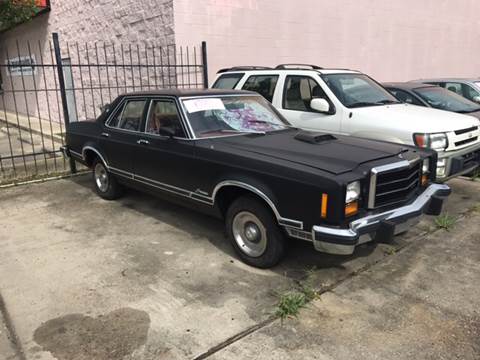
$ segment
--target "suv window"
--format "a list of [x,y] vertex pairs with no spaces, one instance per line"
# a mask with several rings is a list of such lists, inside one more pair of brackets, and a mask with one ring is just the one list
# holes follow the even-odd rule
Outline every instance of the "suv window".
[[310,106],[311,98],[323,98],[328,101],[327,97],[320,85],[312,78],[307,76],[287,76],[285,83],[284,93],[283,108],[288,110],[309,111],[315,112]]
[[462,84],[462,88],[463,96],[468,99],[475,102],[478,102],[478,98],[480,95],[480,93],[471,86],[470,85]]
[[441,85],[448,90],[463,96],[462,93],[462,85],[459,83],[449,82],[445,82],[447,83],[442,83]]
[[118,111],[114,118],[112,118],[108,124],[109,126],[131,131],[139,131],[143,116],[145,108],[146,100],[127,100],[120,111]]
[[251,75],[247,80],[243,86],[242,89],[256,92],[263,96],[268,101],[272,102],[273,98],[274,91],[278,80],[278,75]]
[[421,106],[426,106],[422,103],[414,96],[405,91],[397,89],[388,89],[397,99],[405,103]]
[[232,74],[225,74],[220,76],[216,81],[212,87],[214,88],[225,89],[234,89],[240,80],[244,75],[244,73],[234,73]]
[[152,134],[159,135],[160,128],[169,128],[173,130],[175,137],[185,137],[185,133],[183,129],[177,108],[175,102],[172,100],[154,100],[151,105],[146,125],[146,133]]

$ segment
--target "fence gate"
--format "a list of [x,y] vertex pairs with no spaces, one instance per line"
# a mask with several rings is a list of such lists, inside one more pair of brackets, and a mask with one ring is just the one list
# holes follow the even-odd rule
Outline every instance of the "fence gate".
[[94,120],[100,113],[102,107],[124,92],[152,90],[162,88],[195,88],[206,87],[208,83],[207,68],[206,43],[189,47],[148,43],[129,44],[105,43],[62,43],[56,33],[51,40],[36,43],[13,41],[0,48],[0,186],[38,178],[62,175],[74,169],[62,157],[60,149],[64,142],[65,129],[69,122]]

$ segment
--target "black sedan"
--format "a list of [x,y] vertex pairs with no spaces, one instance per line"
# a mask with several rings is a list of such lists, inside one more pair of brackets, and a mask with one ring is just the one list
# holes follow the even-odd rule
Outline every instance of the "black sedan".
[[396,98],[405,103],[421,106],[430,107],[443,110],[466,114],[474,116],[480,120],[480,105],[450,91],[438,86],[413,82],[407,82],[405,83],[384,83],[383,86],[393,94]]
[[444,198],[451,192],[447,185],[433,183],[436,171],[436,152],[408,146],[350,137],[308,132],[294,128],[262,97],[252,92],[213,90],[165,90],[122,95],[109,105],[95,122],[72,123],[67,129],[65,154],[93,169],[93,180],[97,195],[109,200],[118,198],[125,186],[141,189],[225,219],[226,229],[233,246],[243,261],[256,267],[269,267],[277,263],[286,251],[286,236],[312,242],[316,250],[337,254],[352,254],[356,245],[373,240],[389,240],[397,233],[404,231],[424,213],[439,214]]

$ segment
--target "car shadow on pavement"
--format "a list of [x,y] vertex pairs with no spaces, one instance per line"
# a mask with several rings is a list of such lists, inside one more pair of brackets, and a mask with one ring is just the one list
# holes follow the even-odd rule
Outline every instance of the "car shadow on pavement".
[[[123,197],[115,201],[127,209],[136,211],[157,221],[179,229],[191,235],[193,241],[207,239],[209,243],[229,257],[240,261],[228,240],[226,236],[223,221],[208,215],[149,194],[132,189],[127,189]],[[345,263],[368,257],[375,251],[377,245],[373,243],[365,244],[357,248],[353,255],[347,256],[333,255],[317,252],[311,242],[293,239],[289,239],[289,244],[287,253],[282,262],[270,270],[280,275],[295,280],[301,280],[305,278],[308,272],[315,269],[339,272],[348,271]],[[71,177],[72,182],[89,189],[94,195],[94,189],[89,176]]]

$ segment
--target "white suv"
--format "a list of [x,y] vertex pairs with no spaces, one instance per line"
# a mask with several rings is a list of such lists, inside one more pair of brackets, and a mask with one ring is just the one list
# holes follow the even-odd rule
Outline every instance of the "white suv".
[[438,152],[437,179],[442,180],[474,171],[480,164],[480,121],[471,116],[401,103],[377,82],[361,72],[342,69],[325,69],[310,65],[285,64],[272,68],[248,66],[225,69],[220,70],[212,88],[252,90],[261,94],[294,126],[310,130],[349,135],[432,148]]

